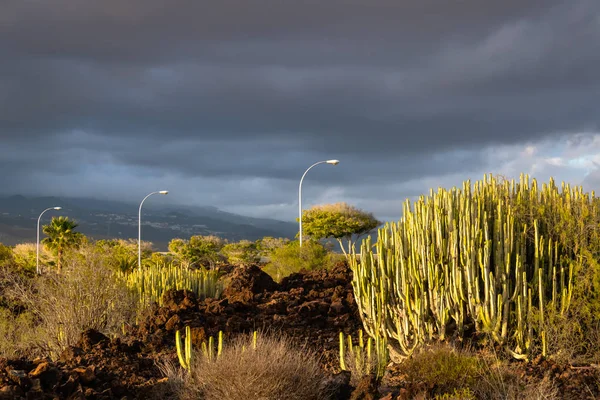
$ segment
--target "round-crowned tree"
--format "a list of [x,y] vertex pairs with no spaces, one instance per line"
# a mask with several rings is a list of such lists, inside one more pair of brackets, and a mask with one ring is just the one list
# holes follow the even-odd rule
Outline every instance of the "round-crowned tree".
[[[306,235],[316,240],[329,238],[333,238],[338,241],[343,252],[347,255],[356,240],[361,236],[377,228],[381,223],[371,213],[361,210],[346,203],[342,202],[315,206],[303,212],[303,230]],[[348,248],[344,248],[344,241],[348,243]]]

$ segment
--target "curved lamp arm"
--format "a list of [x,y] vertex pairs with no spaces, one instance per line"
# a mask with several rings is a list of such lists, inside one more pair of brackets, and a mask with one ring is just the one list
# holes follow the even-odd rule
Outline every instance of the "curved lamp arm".
[[41,212],[41,213],[38,218],[37,225],[37,230],[36,251],[36,272],[39,276],[40,273],[39,264],[39,253],[40,231],[40,223],[42,215],[46,212],[50,210],[60,210],[63,208],[61,207],[50,207]]
[[160,191],[156,191],[148,194],[141,202],[139,207],[138,220],[138,268],[141,269],[141,218],[142,206],[145,200],[152,195],[157,194],[161,194],[165,195],[169,193],[168,192],[167,190],[162,190]]
[[302,247],[302,185],[304,178],[310,169],[317,165],[325,163],[333,165],[337,165],[339,162],[339,160],[326,160],[320,161],[315,163],[308,168],[304,173],[300,181],[299,188],[299,246]]

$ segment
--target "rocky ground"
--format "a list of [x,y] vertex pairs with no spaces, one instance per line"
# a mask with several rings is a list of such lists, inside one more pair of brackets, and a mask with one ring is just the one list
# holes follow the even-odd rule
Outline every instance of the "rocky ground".
[[[324,372],[330,376],[329,384],[337,387],[337,399],[412,399],[414,392],[402,387],[401,376],[396,376],[397,387],[378,388],[378,383],[372,379],[364,379],[354,388],[350,387],[348,373],[336,374],[339,370],[337,356],[339,331],[355,336],[361,325],[354,300],[350,281],[351,273],[344,264],[330,270],[291,275],[278,284],[257,267],[237,268],[228,275],[229,284],[221,299],[198,300],[191,292],[173,291],[166,294],[163,307],[154,306],[136,327],[130,327],[122,338],[109,338],[95,331],[84,332],[78,345],[65,350],[57,361],[39,360],[12,360],[0,359],[0,399],[134,399],[169,398],[168,385],[156,361],[169,359],[176,362],[174,331],[190,325],[193,345],[199,346],[209,336],[216,337],[219,331],[223,331],[226,339],[236,334],[260,330],[289,335],[318,349],[321,355]],[[547,360],[537,359],[529,363],[515,363],[515,367],[525,380],[552,379],[562,397],[575,399],[600,398],[600,374],[594,366],[576,368],[558,365]],[[394,368],[390,368],[389,375],[394,375]]]

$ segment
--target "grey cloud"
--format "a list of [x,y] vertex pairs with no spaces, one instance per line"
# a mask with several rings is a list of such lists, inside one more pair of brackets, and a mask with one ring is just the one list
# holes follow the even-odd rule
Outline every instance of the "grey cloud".
[[[293,186],[310,160],[342,158],[340,169],[323,169],[310,177],[316,190],[339,183],[355,198],[369,198],[384,181],[408,182],[419,177],[440,176],[491,167],[479,149],[551,138],[599,126],[597,106],[600,95],[600,3],[593,0],[469,1],[294,1],[268,0],[249,2],[226,0],[209,5],[201,2],[156,0],[75,4],[66,0],[43,2],[8,0],[0,8],[0,166],[12,170],[11,187],[17,187],[15,175],[26,180],[41,168],[50,176],[91,176],[89,171],[109,165],[125,177],[141,175],[184,180],[217,178],[233,182],[256,178],[270,180],[272,191]],[[249,202],[259,204],[261,195],[246,188]],[[402,196],[396,189],[389,189],[388,197]],[[236,184],[221,188],[227,194]]]

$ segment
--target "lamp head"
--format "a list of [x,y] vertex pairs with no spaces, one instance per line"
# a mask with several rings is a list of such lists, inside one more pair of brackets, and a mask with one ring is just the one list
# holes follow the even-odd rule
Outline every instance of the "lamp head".
[[339,162],[339,160],[335,160],[336,159],[332,160],[327,160],[326,163],[334,165],[337,165]]
[[167,190],[161,190],[163,191],[159,191],[159,194],[165,195],[169,193]]
[[61,207],[53,207],[54,210],[60,210],[63,208]]

